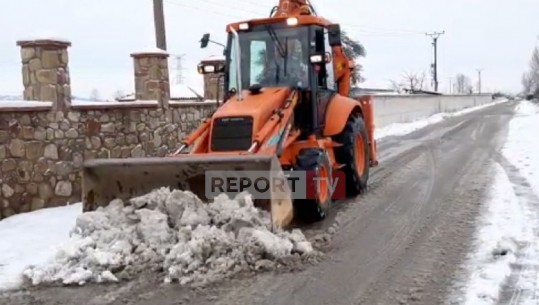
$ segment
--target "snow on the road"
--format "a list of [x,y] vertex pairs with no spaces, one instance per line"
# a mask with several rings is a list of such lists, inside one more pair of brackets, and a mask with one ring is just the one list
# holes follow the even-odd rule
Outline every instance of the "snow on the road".
[[0,221],[0,234],[1,238],[0,247],[0,290],[17,288],[21,283],[21,276],[22,272],[27,265],[44,263],[53,257],[56,251],[55,246],[57,246],[69,237],[69,232],[75,224],[75,220],[78,214],[82,213],[82,204],[79,203],[68,206],[38,210],[33,212],[15,215]]
[[202,284],[219,280],[240,271],[272,268],[278,265],[281,260],[314,253],[311,245],[300,230],[285,231],[281,230],[271,231],[271,222],[269,213],[254,207],[250,196],[239,196],[233,200],[222,195],[209,203],[202,203],[193,193],[163,188],[131,200],[126,205],[120,200],[113,200],[108,207],[82,214],[78,217],[70,239],[65,242],[53,260],[25,270],[23,275],[35,285],[44,283],[83,284],[90,282],[114,282],[146,270],[164,270],[166,282],[177,281],[182,284],[191,283]]
[[406,123],[394,123],[375,130],[375,138],[378,140],[390,136],[402,136],[406,135],[415,131],[440,122],[451,117],[463,115],[471,112],[480,110],[485,108],[509,101],[506,99],[500,99],[487,104],[482,105],[474,107],[467,108],[459,111],[448,113],[450,112],[438,113],[433,115],[429,117]]
[[469,273],[463,298],[459,304],[496,304],[500,301],[502,289],[510,291],[510,296],[504,296],[512,304],[538,304],[539,300],[539,146],[536,133],[539,128],[539,107],[527,101],[523,101],[516,107],[516,116],[510,121],[508,137],[502,149],[499,163],[495,163],[495,177],[478,228],[475,245],[466,266]]

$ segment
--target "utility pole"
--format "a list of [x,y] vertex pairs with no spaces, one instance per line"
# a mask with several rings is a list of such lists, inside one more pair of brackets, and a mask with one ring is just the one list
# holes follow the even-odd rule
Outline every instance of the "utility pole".
[[433,40],[434,54],[433,73],[434,87],[434,91],[437,92],[438,90],[438,86],[439,84],[437,76],[437,45],[438,39],[441,35],[445,34],[445,31],[440,32],[426,33],[426,35],[431,37]]
[[482,92],[482,85],[481,72],[484,70],[482,69],[477,69],[478,75],[478,93],[481,94]]
[[163,0],[153,0],[154,18],[155,31],[156,39],[156,44],[157,48],[161,49],[166,51],[167,48],[166,43],[166,36],[164,16],[164,11]]

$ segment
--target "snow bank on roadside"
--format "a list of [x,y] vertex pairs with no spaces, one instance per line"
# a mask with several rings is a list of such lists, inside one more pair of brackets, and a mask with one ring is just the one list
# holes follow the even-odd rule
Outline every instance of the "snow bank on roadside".
[[499,164],[495,164],[495,180],[491,188],[488,202],[480,222],[473,253],[466,268],[470,274],[466,287],[465,300],[462,304],[495,304],[498,299],[501,287],[511,273],[511,265],[517,261],[516,253],[518,249],[518,244],[526,234],[526,224],[527,220],[525,208],[519,201],[514,192],[513,187],[503,168]]
[[469,108],[461,110],[456,112],[448,113],[438,113],[426,118],[407,123],[394,123],[381,128],[377,128],[375,131],[375,137],[377,140],[385,137],[392,136],[403,136],[423,128],[430,125],[438,123],[448,118],[462,115],[506,102],[509,100],[505,99],[500,99],[502,100],[497,100],[491,103]]
[[502,287],[508,284],[509,278],[512,292],[511,304],[535,304],[539,298],[539,233],[539,145],[535,131],[539,129],[539,107],[527,101],[521,101],[515,110],[515,115],[509,124],[509,133],[501,151],[504,167],[497,163],[495,165],[496,177],[489,194],[490,200],[486,205],[486,210],[481,219],[474,249],[466,266],[469,273],[464,297],[465,301],[458,304],[499,304]]
[[536,132],[539,131],[539,106],[529,101],[521,101],[515,109],[515,116],[510,122],[508,138],[502,150],[504,157],[508,159],[510,163],[518,169],[520,174],[529,182],[539,197],[539,139]]
[[166,282],[177,281],[183,284],[192,283],[203,284],[221,279],[240,271],[272,267],[284,258],[313,253],[313,248],[300,230],[271,232],[271,223],[269,214],[254,207],[250,196],[240,196],[232,200],[223,195],[208,203],[202,203],[193,193],[163,188],[133,199],[126,206],[121,200],[115,200],[107,207],[80,215],[77,220],[70,239],[64,243],[54,259],[47,264],[30,267],[24,271],[24,277],[34,285],[50,283],[75,284],[81,285],[90,282],[114,282],[145,270],[164,270]]
[[82,204],[79,203],[68,206],[44,209],[22,214],[18,214],[7,218],[0,221],[0,234],[1,238],[0,247],[0,290],[16,289],[22,282],[21,274],[27,265],[34,264],[42,264],[53,258],[56,251],[55,247],[62,241],[68,238],[70,229],[75,225],[75,220],[82,210]]

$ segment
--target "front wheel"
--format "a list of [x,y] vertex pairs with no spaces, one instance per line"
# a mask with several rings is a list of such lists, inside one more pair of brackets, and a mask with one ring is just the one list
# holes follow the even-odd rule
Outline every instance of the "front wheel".
[[[294,200],[295,214],[299,220],[307,222],[315,222],[326,218],[329,209],[332,201],[331,187],[332,183],[332,167],[328,157],[325,151],[321,149],[305,149],[300,152],[297,158],[294,170],[298,170],[305,171],[308,179],[307,183],[311,183],[311,187],[306,188],[309,194],[306,194],[308,198]],[[317,178],[316,180],[312,178]]]
[[370,162],[370,152],[367,131],[365,122],[360,114],[352,114],[348,120],[343,131],[332,139],[343,145],[335,148],[335,157],[337,162],[345,166],[341,169],[345,172],[346,186],[346,193],[347,197],[351,197],[356,196],[361,193],[366,189],[369,176]]

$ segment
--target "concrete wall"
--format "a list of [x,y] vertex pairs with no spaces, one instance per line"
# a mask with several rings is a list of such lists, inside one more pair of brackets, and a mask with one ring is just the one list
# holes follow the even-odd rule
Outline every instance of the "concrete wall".
[[492,95],[445,95],[441,96],[425,95],[373,95],[374,102],[375,122],[377,129],[393,123],[404,123],[428,117],[434,114],[442,112],[455,112],[467,108],[486,104],[492,102]]

